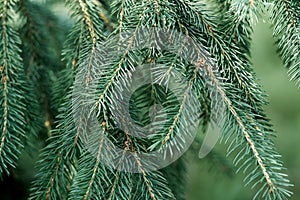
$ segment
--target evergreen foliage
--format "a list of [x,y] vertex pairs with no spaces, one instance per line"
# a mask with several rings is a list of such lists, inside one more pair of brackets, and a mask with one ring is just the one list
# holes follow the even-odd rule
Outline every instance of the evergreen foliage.
[[[300,85],[300,4],[298,0],[278,0],[274,1],[260,0],[120,0],[66,0],[66,6],[71,14],[70,22],[64,24],[48,7],[62,1],[52,0],[41,3],[28,0],[0,0],[0,75],[0,175],[9,174],[10,168],[15,167],[22,149],[28,150],[38,140],[47,138],[37,163],[38,172],[31,186],[29,199],[153,199],[184,199],[186,159],[181,158],[165,168],[153,172],[146,169],[153,163],[141,163],[140,153],[148,153],[155,150],[165,148],[169,154],[173,154],[172,144],[182,151],[194,119],[185,117],[183,109],[189,101],[177,102],[172,92],[166,92],[156,84],[150,84],[138,89],[134,95],[130,114],[137,124],[146,125],[150,123],[149,108],[158,103],[162,104],[167,112],[167,120],[163,114],[158,114],[158,123],[165,122],[162,130],[151,134],[146,138],[137,138],[131,135],[130,129],[120,130],[117,125],[112,112],[114,103],[123,94],[118,85],[121,81],[125,88],[130,83],[127,74],[139,64],[147,64],[152,68],[162,63],[186,78],[189,92],[193,88],[199,102],[199,131],[205,132],[216,114],[211,108],[212,104],[223,105],[225,109],[222,117],[226,123],[221,131],[222,139],[228,146],[227,155],[233,156],[233,163],[237,170],[245,173],[245,183],[257,191],[254,199],[277,200],[289,199],[292,194],[285,168],[273,143],[274,132],[271,124],[263,109],[268,102],[252,68],[250,50],[252,29],[261,14],[271,9],[272,14],[271,19],[280,55],[289,72],[290,78]],[[202,60],[195,64],[152,45],[136,50],[131,50],[140,29],[149,29],[153,27],[178,32],[191,38],[203,48]],[[110,154],[116,154],[105,141],[106,137],[122,150],[122,154],[118,156],[119,162],[116,169],[101,162],[104,158],[107,163],[111,162]],[[214,152],[207,159],[222,166],[230,175],[229,164]],[[126,168],[127,162],[125,158],[129,151],[139,173],[132,173],[120,170]],[[120,36],[130,29],[134,35],[125,43]],[[156,83],[162,75],[165,82],[172,75],[162,72],[161,76],[152,77]],[[99,127],[91,125],[94,119],[92,114],[83,119],[85,113],[94,113]],[[72,25],[65,40],[65,32],[57,27],[63,26],[68,27]],[[95,139],[86,141],[79,134],[83,132]],[[111,47],[109,53],[98,47],[104,44]],[[91,95],[86,95],[91,89],[93,81],[98,83]],[[74,109],[80,113],[79,118],[74,120]],[[173,141],[178,134],[182,136],[180,141]],[[85,146],[95,147],[91,153]],[[218,99],[210,98],[217,93]],[[193,94],[186,92],[185,97]],[[110,42],[117,37],[118,41]],[[88,109],[87,104],[94,106]],[[208,80],[204,80],[202,72]],[[63,58],[60,62],[60,53]],[[101,70],[101,76],[97,75]]]
[[289,69],[289,75],[291,76],[291,80],[295,80],[299,87],[299,79],[300,79],[299,75],[300,69],[299,67],[300,63],[299,53],[300,49],[300,37],[299,26],[300,28],[299,16],[300,2],[295,0],[294,1],[288,0],[283,1],[276,1],[272,9],[272,13],[273,13],[271,18],[273,23],[274,29],[274,35],[277,39],[278,46],[279,48],[280,54],[285,64]]
[[1,36],[1,52],[0,56],[1,88],[1,97],[0,101],[1,107],[1,126],[0,124],[1,131],[0,154],[0,174],[9,173],[8,168],[11,167],[15,167],[17,159],[20,153],[20,150],[23,146],[26,127],[25,119],[26,111],[25,98],[26,90],[24,86],[25,80],[25,76],[24,69],[21,57],[21,52],[20,48],[21,42],[19,35],[16,29],[13,25],[14,13],[13,7],[16,7],[16,1],[1,1],[0,7],[1,11],[1,30],[0,28]]

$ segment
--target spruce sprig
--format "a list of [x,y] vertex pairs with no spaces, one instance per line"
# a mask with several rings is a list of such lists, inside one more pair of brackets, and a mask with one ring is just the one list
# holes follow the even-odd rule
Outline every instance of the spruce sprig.
[[[102,29],[103,27],[103,23],[98,17],[99,9],[93,2],[79,1],[67,1],[67,5],[72,9],[72,15],[75,19],[74,27],[67,40],[71,42],[66,47],[65,52],[70,53],[66,57],[67,65],[70,66],[66,74],[69,79],[69,84],[63,84],[63,87],[67,88],[56,87],[61,95],[61,91],[67,91],[68,94],[64,97],[63,103],[61,104],[60,115],[57,116],[58,120],[56,129],[53,131],[48,144],[43,150],[40,157],[39,170],[36,180],[32,186],[30,199],[65,199],[67,198],[74,178],[78,168],[78,161],[82,147],[80,147],[79,132],[80,124],[75,124],[72,118],[73,116],[72,109],[73,105],[71,100],[73,96],[71,85],[74,79],[74,74],[77,66],[86,59],[91,59],[95,52],[96,45],[97,41],[103,39]],[[43,164],[48,162],[48,167]],[[86,65],[88,69],[90,66]]]
[[[222,116],[225,122],[222,132],[223,140],[228,144],[228,155],[235,154],[233,162],[241,172],[247,173],[245,182],[258,190],[254,198],[267,200],[287,199],[292,195],[288,189],[291,185],[283,172],[285,170],[272,141],[274,134],[268,119],[261,108],[266,104],[265,95],[257,81],[250,62],[250,43],[253,24],[264,10],[265,2],[249,0],[243,1],[214,1],[226,6],[216,12],[211,12],[209,6],[195,1],[175,0],[113,0],[110,8],[105,2],[78,0],[67,2],[74,20],[74,27],[67,40],[63,53],[67,66],[56,88],[56,99],[64,95],[60,108],[56,127],[43,151],[38,165],[40,169],[32,188],[31,199],[181,199],[176,189],[181,187],[173,187],[174,180],[160,171],[146,171],[150,163],[141,162],[140,153],[147,153],[160,148],[166,148],[169,155],[173,154],[172,144],[180,149],[186,141],[183,136],[190,135],[189,127],[193,119],[183,116],[183,108],[188,105],[189,91],[194,90],[200,103],[199,117],[203,124],[209,124],[214,111],[209,108],[214,103],[217,108],[226,107]],[[188,87],[181,104],[172,97],[165,94],[154,84],[143,88],[135,94],[136,101],[130,114],[136,124],[146,124],[150,122],[149,113],[140,107],[139,103],[148,107],[155,103],[165,100],[163,104],[168,114],[168,119],[156,122],[165,124],[161,131],[151,135],[146,139],[135,138],[125,122],[123,131],[117,126],[112,113],[114,102],[121,98],[122,90],[117,83],[121,82],[125,88],[130,84],[126,73],[136,70],[140,64],[148,64],[153,69],[159,64],[167,65],[170,70],[174,70],[186,78]],[[202,47],[201,58],[197,57],[191,63],[171,53],[155,47],[159,44],[141,45],[140,49],[134,49],[141,29],[146,30],[157,28],[177,31],[193,40]],[[275,24],[275,29],[280,35],[291,37],[294,42],[287,51],[284,42],[279,42],[285,62],[292,63],[293,79],[298,77],[297,44],[297,13],[292,9],[282,9],[282,4],[295,8],[296,2],[282,0],[274,6],[281,4],[281,15],[290,19],[286,27],[291,27],[284,33]],[[130,154],[138,172],[137,174],[123,171],[130,164],[125,157]],[[164,77],[163,81],[170,79],[170,74],[162,72],[161,76],[150,78],[154,82],[160,81],[158,77]],[[114,152],[107,142],[106,137],[119,147],[121,152]],[[125,43],[122,38],[127,31],[133,31],[131,36]],[[118,158],[117,169],[112,168],[112,158]],[[99,47],[103,44],[110,47],[109,54]],[[176,135],[182,135],[181,140],[173,141]],[[76,110],[78,118],[74,120],[74,110]],[[176,53],[181,55],[182,49],[178,48]],[[81,133],[85,133],[89,138],[82,137]],[[185,46],[183,41],[179,46]],[[221,100],[220,106],[216,100]],[[287,18],[280,18],[280,22]],[[118,37],[116,41],[109,41]],[[98,86],[91,85],[96,82]],[[157,117],[164,119],[163,115]],[[190,114],[195,110],[189,110]]]
[[[215,21],[207,13],[203,4],[191,4],[181,1],[177,1],[178,7],[183,15],[183,23],[189,24],[186,27],[194,38],[208,38],[205,41],[198,39],[205,47],[211,49],[211,54],[216,57],[219,66],[221,66],[220,71],[225,71],[221,75],[226,82],[220,83],[213,73],[210,73],[211,78],[214,82],[221,97],[228,108],[227,122],[223,130],[225,135],[223,137],[227,143],[232,138],[228,148],[228,155],[237,150],[245,149],[235,156],[234,164],[239,166],[238,171],[243,169],[245,173],[255,163],[259,164],[249,172],[253,176],[247,176],[245,180],[247,185],[252,182],[254,188],[260,182],[252,177],[261,177],[265,179],[265,182],[257,193],[255,198],[264,199],[286,198],[291,195],[284,187],[292,186],[285,177],[278,172],[285,169],[277,158],[279,157],[272,147],[273,143],[270,138],[273,136],[271,126],[262,110],[262,106],[267,103],[259,86],[248,61],[249,45],[245,46],[248,42],[250,35],[252,20],[258,13],[254,12],[251,16],[247,14],[252,10],[245,7],[253,6],[252,4],[240,5],[238,3],[237,9],[233,6],[226,11],[224,20],[227,24],[226,35],[221,32]],[[237,13],[238,17],[225,17],[232,14],[232,12]],[[240,39],[236,40],[236,36],[240,36]],[[192,27],[196,24],[197,30]],[[241,32],[239,26],[243,28]],[[241,42],[243,45],[238,46]],[[276,174],[275,169],[278,170]]]
[[279,0],[275,1],[273,6],[271,6],[272,16],[271,14],[271,19],[274,29],[273,35],[276,39],[280,54],[285,65],[289,70],[288,74],[289,74],[291,80],[295,81],[297,86],[300,86],[300,26],[300,15],[299,13],[300,5],[299,1],[295,0]]
[[0,72],[1,76],[0,97],[0,128],[1,132],[0,137],[0,177],[5,173],[9,174],[9,168],[17,166],[15,165],[19,157],[20,151],[23,147],[25,137],[25,111],[26,107],[24,97],[25,89],[24,85],[25,81],[25,77],[20,48],[21,42],[20,38],[15,26],[13,25],[15,16],[14,11],[18,1],[12,0],[5,0],[0,2],[0,33],[1,37],[0,44]]

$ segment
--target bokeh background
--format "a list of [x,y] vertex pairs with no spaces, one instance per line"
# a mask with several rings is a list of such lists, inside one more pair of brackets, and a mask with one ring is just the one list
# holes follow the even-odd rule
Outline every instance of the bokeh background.
[[[271,103],[265,109],[268,116],[271,120],[277,135],[274,142],[281,155],[291,182],[295,185],[293,189],[294,194],[291,200],[300,200],[300,90],[295,86],[294,82],[289,82],[288,71],[283,65],[276,51],[275,41],[272,36],[272,29],[267,15],[257,23],[254,29],[252,48],[252,60],[255,72],[260,80],[261,85],[268,95],[267,100]],[[255,194],[255,190],[251,190],[250,187],[244,187],[243,179],[245,176],[239,173],[232,176],[225,175],[223,171],[217,168],[210,162],[204,160],[206,159],[198,160],[193,157],[193,159],[189,159],[187,183],[187,200],[249,200],[253,198]],[[226,156],[226,146],[223,144],[218,144],[214,147],[221,156]]]

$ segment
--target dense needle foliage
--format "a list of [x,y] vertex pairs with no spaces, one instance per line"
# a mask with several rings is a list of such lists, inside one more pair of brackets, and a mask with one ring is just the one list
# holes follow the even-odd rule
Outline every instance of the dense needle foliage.
[[[198,120],[199,132],[203,133],[220,113],[211,106],[224,107],[222,118],[225,122],[221,129],[221,140],[228,144],[228,154],[233,156],[233,163],[237,171],[245,173],[245,183],[257,191],[254,198],[270,200],[288,199],[292,194],[285,168],[273,143],[274,132],[271,124],[263,109],[267,102],[251,66],[250,46],[253,26],[264,12],[271,12],[271,19],[279,53],[285,65],[289,70],[290,79],[300,86],[300,1],[296,0],[135,0],[66,0],[65,5],[71,16],[56,16],[50,8],[64,5],[62,1],[56,0],[39,1],[21,0],[0,0],[0,176],[11,174],[9,170],[15,167],[21,151],[35,151],[37,141],[44,140],[46,144],[41,151],[37,164],[38,172],[31,187],[29,199],[156,199],[185,199],[184,194],[185,159],[181,158],[163,169],[150,171],[146,169],[153,163],[141,162],[141,154],[164,148],[172,158],[174,145],[180,151],[187,141],[193,121]],[[150,108],[155,104],[162,104],[166,113],[158,113],[156,123],[163,126],[159,131],[150,133],[146,138],[134,137],[125,123],[123,131],[117,124],[114,113],[114,105],[129,84],[131,71],[137,70],[140,64],[146,64],[153,68],[162,64],[185,78],[188,92],[184,93],[182,101],[174,98],[175,91],[166,91],[154,82],[171,80],[171,75],[165,71],[158,70],[160,76],[151,77],[153,82],[137,89],[131,98],[130,115],[136,124],[146,126],[151,123]],[[133,48],[141,35],[140,30],[149,30],[154,27],[158,30],[180,33],[194,41],[202,50],[201,57],[193,57],[194,52],[189,52],[195,63],[173,54],[177,51],[180,56],[186,43],[181,40],[173,52],[160,48],[159,42],[167,42],[160,38],[151,45],[145,45],[139,49]],[[110,155],[114,153],[105,142],[106,137],[121,150],[121,155],[117,155],[118,163],[116,168],[103,163],[103,159],[108,163],[112,162]],[[185,99],[195,94],[199,104],[196,110],[188,110],[188,114],[197,110],[197,120],[186,116],[184,110],[190,102]],[[121,171],[128,165],[126,156],[129,152],[136,167],[136,173]],[[220,165],[227,165],[213,152],[206,158]],[[93,141],[86,141],[79,133],[89,133]],[[81,113],[78,120],[74,119],[74,111]],[[124,42],[127,31],[134,34]],[[95,114],[97,127],[90,121],[94,120],[91,113]],[[86,146],[93,147],[92,153]],[[86,118],[82,118],[83,114],[88,114]],[[92,83],[97,83],[94,89]],[[124,88],[120,88],[120,82]]]

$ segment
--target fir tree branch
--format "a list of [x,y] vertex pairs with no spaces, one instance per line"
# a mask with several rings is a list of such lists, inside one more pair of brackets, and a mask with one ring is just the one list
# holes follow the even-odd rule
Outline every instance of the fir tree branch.
[[[62,106],[61,115],[59,117],[57,129],[54,133],[50,142],[43,151],[40,160],[45,162],[40,164],[40,171],[34,184],[31,195],[31,199],[42,199],[46,197],[63,199],[67,198],[69,192],[68,189],[73,183],[74,174],[77,169],[78,155],[82,148],[79,140],[79,129],[84,128],[82,122],[74,125],[72,110],[75,109],[82,109],[80,105],[81,102],[77,102],[77,107],[74,108],[72,104],[72,91],[70,90],[65,98],[65,102]],[[65,55],[72,65],[78,65],[77,61],[73,58],[78,56],[79,65],[84,65],[88,61],[87,69],[90,69],[95,52],[97,40],[103,39],[101,28],[103,28],[102,22],[95,17],[98,12],[92,3],[79,0],[77,1],[66,1],[73,11],[73,15],[80,17],[76,21],[73,31],[69,36],[70,40],[75,37],[74,45],[79,49],[79,53],[75,52],[70,55]],[[58,163],[49,168],[45,168],[45,163],[53,163],[54,161]],[[58,184],[61,187],[60,192],[57,188]],[[85,81],[89,79],[87,72]],[[51,148],[56,148],[57,151],[52,151]],[[50,158],[46,158],[49,156],[48,153],[50,153]],[[90,52],[91,54],[86,54],[86,52]],[[56,156],[57,152],[61,152]],[[75,32],[79,35],[74,35]]]
[[[249,174],[245,179],[247,184],[252,183],[252,187],[260,187],[256,197],[260,199],[287,199],[291,193],[286,189],[291,185],[281,172],[284,169],[270,137],[274,134],[262,110],[262,105],[266,103],[263,93],[257,83],[249,62],[249,49],[252,19],[256,16],[257,10],[262,4],[263,0],[229,1],[231,6],[221,18],[230,25],[228,29],[221,26],[214,17],[208,19],[208,12],[201,6],[194,2],[190,3],[180,0],[144,0],[140,1],[124,0],[115,0],[109,13],[118,18],[116,29],[108,38],[132,29],[134,34],[124,43],[120,37],[116,44],[107,42],[111,47],[108,57],[97,48],[97,42],[105,38],[104,32],[110,23],[98,1],[69,0],[68,3],[75,19],[75,26],[69,38],[64,52],[68,67],[66,75],[70,81],[62,91],[68,91],[61,108],[57,127],[42,154],[39,165],[41,168],[34,185],[31,199],[117,199],[153,199],[157,200],[174,199],[170,186],[160,171],[148,172],[147,167],[140,160],[140,154],[171,143],[171,138],[177,134],[190,134],[186,129],[179,133],[175,128],[181,124],[187,128],[192,122],[182,116],[182,111],[187,101],[189,89],[194,88],[204,110],[201,116],[204,122],[209,120],[210,111],[208,107],[212,100],[206,98],[217,92],[226,106],[226,124],[222,131],[226,140],[231,142],[228,148],[229,154],[240,149],[233,162]],[[166,108],[172,115],[167,121],[163,131],[144,140],[131,137],[129,130],[121,131],[116,125],[111,112],[113,92],[122,92],[118,87],[117,82],[128,83],[126,72],[136,68],[135,63],[150,63],[151,67],[158,63],[169,64],[169,71],[163,74],[164,79],[168,79],[173,69],[185,75],[188,81],[188,90],[183,95],[183,101],[178,106],[172,98],[167,99]],[[132,50],[138,37],[140,28],[152,28],[177,29],[198,42],[217,59],[218,72],[212,64],[208,54],[193,62],[188,64],[177,56],[171,55],[147,45],[143,50]],[[113,159],[105,141],[106,136],[123,151],[117,157],[119,162],[116,170],[100,162],[104,159],[109,162]],[[137,99],[148,105],[161,98],[160,94],[154,94],[158,89],[151,85],[151,95],[143,94]],[[92,111],[85,107],[87,101],[96,109],[97,123],[101,122],[101,131],[83,115]],[[130,152],[140,174],[121,172],[126,164],[126,156]],[[92,129],[92,138],[84,147],[98,147],[92,153],[81,145],[85,142],[80,133],[88,133]],[[94,80],[98,83],[97,88],[92,97],[87,95]],[[70,91],[78,86],[83,90],[74,94]],[[79,119],[74,121],[74,109],[80,113]],[[203,67],[206,73],[210,81],[203,80]],[[143,112],[142,122],[150,122]],[[225,36],[224,30],[230,30],[231,36]],[[174,141],[177,148],[181,148],[180,141]],[[206,84],[217,89],[213,91]],[[97,76],[100,69],[101,77]],[[155,76],[151,80],[155,82]]]
[[[130,58],[130,50],[135,41],[135,38],[138,30],[144,22],[144,20],[148,20],[147,16],[150,10],[153,17],[157,14],[159,14],[159,9],[158,5],[154,2],[145,2],[145,5],[137,21],[131,22],[125,20],[125,25],[124,22],[124,14],[126,11],[123,7],[126,2],[122,1],[121,6],[119,18],[119,26],[118,31],[122,32],[123,27],[132,27],[134,24],[134,31],[133,35],[129,39],[127,45],[125,48],[124,53],[120,56],[120,60],[109,65],[117,67],[112,70],[108,69],[111,75],[108,76],[107,82],[102,80],[105,83],[103,84],[100,83],[102,86],[100,98],[96,101],[96,106],[99,107],[98,116],[102,111],[105,106],[106,99],[110,101],[108,96],[110,92],[110,90],[114,84],[115,80],[123,76],[124,71],[120,69],[123,67],[130,68],[132,61],[128,62],[128,58]],[[139,160],[135,152],[135,160],[138,165],[138,168],[141,173],[142,179],[147,189],[147,194],[143,194],[143,196],[148,194],[150,199],[162,199],[163,194],[159,194],[158,188],[151,188],[155,181],[148,178],[149,174],[144,170],[142,165]],[[116,194],[114,193],[118,190],[115,189],[119,183],[120,179],[118,169],[115,176],[115,180],[111,189],[110,195],[109,199],[112,199]],[[120,193],[117,197],[124,196],[126,194]],[[154,10],[151,10],[150,9],[154,8]],[[152,8],[152,3],[154,5]],[[158,192],[153,192],[156,190]]]
[[[180,18],[182,22],[181,23],[191,31],[189,32],[194,32],[199,35],[198,38],[194,38],[206,47],[210,49],[210,53],[215,56],[221,67],[220,71],[223,71],[229,75],[231,82],[237,82],[242,89],[243,89],[245,94],[248,99],[256,104],[260,102],[264,103],[265,102],[263,93],[255,81],[249,66],[248,67],[249,63],[245,60],[245,56],[241,53],[237,46],[227,38],[231,36],[223,35],[229,30],[218,30],[217,23],[210,19],[204,14],[201,13],[202,10],[205,13],[203,6],[196,4],[191,5],[187,2],[179,0],[174,1],[178,8],[178,12],[181,13],[182,18]],[[196,26],[201,31],[196,31],[192,26]],[[201,38],[207,38],[206,42]],[[230,23],[230,25],[234,25],[237,23]],[[245,68],[248,70],[243,70],[240,68]],[[233,71],[234,76],[230,75]],[[236,28],[231,28],[232,30],[236,30]],[[255,89],[249,90],[254,87]],[[237,34],[235,31],[233,34]],[[224,20],[228,23],[228,21]],[[193,31],[190,29],[194,29]]]
[[115,30],[116,26],[116,24],[114,24],[108,15],[108,13],[106,9],[105,9],[103,4],[100,2],[102,1],[94,0],[95,6],[96,4],[99,8],[99,15],[101,19],[106,26],[110,32],[114,30]]
[[[0,156],[2,153],[3,148],[5,140],[5,139],[7,132],[8,110],[7,89],[7,76],[6,76],[8,69],[7,71],[6,63],[7,55],[4,55],[4,60],[3,58],[4,64],[5,65],[1,66],[1,74],[3,70],[3,74],[2,77],[3,87],[4,105],[3,128],[2,129],[1,139],[0,150]],[[6,34],[6,24],[7,22],[5,20],[7,13],[8,6],[8,2],[4,0],[3,4],[4,4],[2,9],[3,9],[1,18],[3,18],[4,19],[2,23],[3,34]],[[3,42],[3,49],[4,49],[3,53],[6,53],[7,51],[7,44],[6,35],[3,35],[2,37],[4,41]]]
[[[95,49],[97,40],[95,31],[94,26],[94,24],[91,19],[88,11],[87,4],[82,0],[78,0],[80,6],[85,19],[85,22],[88,28],[90,33],[90,37],[92,38],[92,44],[93,42],[92,47],[91,54],[94,54]],[[92,60],[92,57],[91,58]]]
[[[77,169],[77,163],[79,153],[82,149],[81,144],[78,139],[78,134],[77,127],[72,120],[63,121],[69,116],[72,116],[72,102],[67,102],[61,105],[65,112],[62,112],[58,119],[58,124],[52,135],[49,139],[49,142],[42,152],[38,163],[39,171],[33,184],[31,191],[30,199],[66,199],[69,192],[69,188],[73,181],[74,175]],[[77,125],[81,126],[82,124]]]
[[[251,25],[255,24],[258,20],[259,15],[263,12],[264,1],[260,1],[249,0],[249,2],[234,1],[230,6],[229,12],[234,13],[235,18],[232,23],[230,32],[234,33],[235,37],[240,37],[241,43],[245,46],[242,50],[250,56],[250,50],[249,52],[250,42],[250,37],[252,30]],[[257,149],[255,144],[250,137],[250,135],[244,132],[244,135],[248,144],[249,144],[257,160],[267,182],[270,188],[270,192],[274,192],[276,189],[268,173]],[[251,114],[247,114],[247,117],[258,132],[258,134],[262,135],[262,131],[256,124],[255,120],[251,116]],[[238,46],[242,46],[238,43],[237,44]],[[241,32],[238,30],[241,29]]]
[[[264,143],[266,145],[273,145],[269,138],[265,138],[272,135],[270,131],[269,125],[264,115],[261,111],[261,104],[266,102],[264,101],[262,93],[257,85],[254,81],[250,68],[244,68],[244,62],[247,61],[240,52],[234,45],[226,43],[226,36],[218,32],[218,28],[202,14],[197,14],[198,11],[191,9],[188,4],[181,1],[175,1],[181,10],[177,12],[183,14],[182,24],[188,28],[191,38],[194,38],[206,47],[213,46],[212,55],[221,56],[221,65],[223,65],[223,70],[229,71],[229,74],[222,73],[223,78],[225,78],[231,82],[227,83],[222,83],[222,85],[216,81],[222,78],[216,79],[210,70],[210,76],[219,93],[222,97],[230,112],[229,120],[231,125],[226,125],[224,129],[225,133],[231,132],[232,137],[231,126],[233,124],[237,125],[234,129],[237,133],[243,135],[243,138],[238,138],[246,143],[245,149],[251,150],[251,154],[252,159],[256,160],[260,169],[260,172],[256,170],[252,172],[258,175],[261,173],[267,184],[267,188],[265,185],[258,191],[257,196],[268,199],[278,197],[283,198],[290,196],[290,192],[282,188],[281,185],[288,187],[292,184],[288,184],[286,179],[278,173],[273,172],[271,165],[275,162],[278,166],[278,160],[276,161],[272,160],[272,156],[269,154],[278,154],[273,151],[267,151],[265,146],[261,146],[260,143]],[[240,147],[241,143],[235,138],[229,147],[230,152]],[[239,109],[240,105],[243,101],[243,107],[247,107],[249,111],[245,116]],[[196,37],[204,38],[207,37],[214,40],[208,39],[208,41],[213,41],[217,39],[216,43],[208,43]],[[234,163],[239,164],[244,157],[238,154]],[[245,100],[239,97],[242,88],[248,98]],[[244,162],[239,169],[243,167],[249,168],[250,164],[249,163],[250,157],[249,160],[244,161]],[[229,89],[238,82],[242,86],[241,89]],[[189,22],[192,19],[198,19],[196,24],[197,30],[193,29],[194,22]],[[250,117],[252,122],[252,127],[248,125],[248,118]],[[242,56],[242,61],[235,57],[238,54]],[[230,71],[234,71],[235,78],[230,75]],[[283,169],[280,163],[280,167],[273,167],[279,170]],[[263,133],[255,134],[259,130],[263,130]],[[249,88],[257,87],[255,90],[249,90]],[[229,63],[224,63],[224,56],[228,62]],[[255,180],[250,178],[249,182],[253,182]],[[212,27],[214,27],[215,31],[212,31]],[[257,186],[257,181],[253,183]],[[201,10],[204,14],[205,10]],[[219,45],[216,49],[215,45]],[[222,49],[220,53],[218,49]],[[204,25],[198,23],[202,22]],[[262,151],[264,156],[262,157]],[[245,151],[245,153],[250,151]]]
[[[104,139],[105,138],[101,138],[100,141],[98,150],[96,160],[95,166],[94,167],[92,176],[88,185],[88,187],[84,195],[84,200],[87,200],[89,195],[91,191],[91,188],[95,180],[96,173],[98,169],[100,162],[100,158],[103,145]],[[105,131],[105,127],[104,125],[102,129],[102,134],[100,135],[104,135]],[[102,124],[104,124],[103,122]]]
[[136,162],[138,163],[138,167],[140,172],[142,175],[143,179],[145,183],[151,199],[156,200],[157,200],[157,198],[153,191],[153,189],[151,185],[151,181],[148,179],[147,174],[143,168],[142,164],[141,163],[138,158],[137,154],[135,153],[134,152],[134,157]]
[[190,92],[192,88],[193,87],[194,87],[193,83],[195,83],[195,80],[202,64],[203,64],[203,60],[199,60],[199,61],[200,62],[196,63],[195,68],[193,74],[188,83],[188,88],[186,88],[186,91],[183,97],[183,99],[180,105],[179,110],[175,113],[177,113],[174,118],[173,123],[172,121],[170,128],[169,126],[169,130],[166,135],[163,139],[162,144],[166,144],[168,140],[169,140],[172,133],[174,134],[174,130],[175,126],[179,123],[179,119],[183,109],[184,109],[184,107],[187,103],[187,101],[188,95],[192,94]]
[[[67,64],[67,68],[62,71],[57,83],[54,87],[55,94],[54,95],[54,100],[56,105],[59,106],[63,98],[68,92],[73,82],[75,72],[77,67],[84,58],[81,59],[80,55],[86,53],[87,49],[82,49],[87,46],[92,47],[92,52],[94,52],[96,44],[98,40],[103,40],[105,37],[103,33],[102,34],[103,24],[98,22],[98,15],[94,15],[97,13],[101,13],[101,9],[100,11],[96,9],[95,13],[89,13],[93,3],[88,2],[84,1],[70,1],[66,0],[67,4],[73,12],[72,15],[75,19],[75,24],[65,43],[65,46],[62,53],[63,59]],[[88,44],[92,41],[92,45]],[[98,8],[95,3],[96,8]],[[91,38],[91,40],[88,39]]]
[[293,81],[296,81],[296,85],[300,86],[300,56],[299,58],[300,50],[300,18],[299,13],[300,5],[298,1],[288,0],[281,0],[274,2],[272,9],[272,13],[271,20],[273,24],[274,30],[273,36],[277,39],[277,43],[279,48],[280,54],[286,67],[289,68],[289,75]]
[[0,41],[0,71],[1,77],[0,96],[1,94],[0,103],[0,113],[3,113],[0,119],[0,128],[1,132],[0,147],[0,177],[5,171],[8,175],[9,173],[8,167],[15,167],[17,161],[20,153],[20,149],[23,148],[25,124],[25,118],[24,114],[25,110],[24,99],[24,74],[22,62],[20,55],[21,51],[19,47],[21,43],[19,36],[12,24],[13,6],[18,2],[11,0],[5,0],[0,3],[0,11],[1,15],[0,20]]
[[[49,136],[53,126],[53,115],[51,101],[47,100],[51,98],[50,93],[50,86],[46,84],[49,83],[48,79],[45,80],[45,74],[54,69],[60,64],[59,59],[56,54],[52,53],[52,45],[42,45],[50,40],[48,35],[52,35],[47,25],[50,23],[58,23],[56,19],[49,10],[47,10],[41,5],[30,2],[26,0],[22,0],[20,3],[20,14],[24,19],[25,22],[22,28],[21,34],[23,42],[23,57],[27,80],[26,97],[28,108],[26,114],[26,119],[28,126],[28,132],[37,137],[38,133],[43,132],[43,124],[47,130]],[[57,36],[53,35],[50,39],[56,42]],[[29,141],[30,144],[33,141]],[[29,145],[33,147],[33,144]]]
[[5,75],[3,78],[3,86],[4,84],[3,88],[4,104],[4,110],[3,123],[3,127],[1,137],[0,152],[0,156],[1,156],[3,149],[4,145],[7,132],[7,128],[8,114],[8,110],[7,89],[7,79]]
[[61,152],[57,155],[59,155],[57,158],[56,162],[55,163],[55,167],[54,167],[52,176],[50,180],[49,186],[46,189],[45,199],[47,200],[51,198],[50,195],[51,195],[51,191],[53,188],[54,181],[57,175],[58,170],[61,170],[59,169],[59,165],[61,158]]
[[[123,150],[122,154],[118,163],[118,165],[114,176],[114,180],[112,186],[110,190],[108,199],[111,200],[115,197],[115,198],[119,198],[117,194],[116,196],[116,188],[118,184],[119,184],[119,180],[122,179],[123,177],[120,178],[121,173],[122,175],[121,168],[122,167],[126,154],[127,151],[130,151],[129,143],[131,143],[129,133],[128,135],[128,131],[125,131],[126,137],[126,141],[123,143],[125,144]],[[119,196],[123,196],[121,193]],[[123,175],[126,176],[127,176],[127,174]],[[130,175],[129,176],[130,178]],[[120,181],[121,182],[122,180]]]
[[[111,78],[109,78],[107,83],[104,83],[106,87],[103,87],[103,91],[100,92],[99,98],[96,103],[95,105],[100,109],[101,105],[103,107],[104,102],[107,95],[107,94],[112,87],[114,83],[114,81],[121,75],[118,73],[122,72],[121,68],[125,66],[126,58],[130,52],[130,48],[131,49],[136,37],[137,32],[141,25],[142,20],[144,19],[144,15],[142,15],[138,21],[137,24],[135,22],[131,22],[136,25],[133,35],[129,38],[129,42],[120,60],[116,63],[112,63],[111,66],[117,66],[114,70],[109,77]],[[120,8],[119,25],[117,29],[120,33],[122,32],[124,24],[123,25],[124,16],[125,12],[127,14],[125,9],[124,7],[125,3],[129,3],[125,0],[122,0],[121,6]],[[128,68],[132,68],[132,65],[131,67]],[[120,49],[120,47],[117,48]]]
[[264,194],[264,198],[269,199],[274,193],[276,197],[284,199],[285,195],[289,196],[291,192],[285,193],[284,190],[280,191],[278,190],[281,190],[279,181],[287,182],[285,181],[283,176],[279,176],[278,180],[274,180],[275,177],[271,178],[271,176],[273,175],[269,174],[274,172],[269,171],[266,166],[270,167],[271,162],[267,164],[262,160],[264,160],[261,155],[260,151],[257,146],[253,139],[252,133],[251,132],[250,134],[248,129],[245,125],[243,121],[243,116],[239,115],[240,111],[238,111],[232,103],[231,101],[226,94],[226,93],[218,80],[215,76],[214,72],[212,71],[210,66],[206,65],[205,64],[206,69],[209,74],[209,75],[217,88],[218,91],[221,95],[231,114],[234,118],[236,122],[237,125],[241,131],[247,143],[247,145],[249,145],[253,155],[255,158],[259,166],[268,185],[268,195]]

